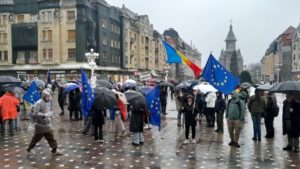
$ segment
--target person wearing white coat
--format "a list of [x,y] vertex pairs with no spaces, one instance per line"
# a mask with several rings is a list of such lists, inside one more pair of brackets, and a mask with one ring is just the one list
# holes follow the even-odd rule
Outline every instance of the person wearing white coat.
[[213,92],[208,92],[206,99],[205,98],[206,104],[206,113],[207,127],[214,127],[215,119],[215,112],[214,110],[216,98],[216,94]]

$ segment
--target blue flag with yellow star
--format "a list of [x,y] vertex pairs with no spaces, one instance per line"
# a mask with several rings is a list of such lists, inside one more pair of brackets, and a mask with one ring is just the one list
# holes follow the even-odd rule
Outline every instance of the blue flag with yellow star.
[[236,77],[218,62],[214,57],[215,56],[210,55],[205,67],[202,75],[204,79],[221,92],[225,94],[229,94],[237,88],[239,84],[239,79]]
[[40,92],[38,86],[37,88],[37,84],[33,81],[32,82],[26,93],[23,97],[23,99],[33,105],[34,104],[40,99]]
[[150,113],[150,122],[151,124],[159,127],[159,131],[161,127],[161,121],[160,116],[161,108],[160,104],[161,105],[159,97],[160,95],[160,90],[158,85],[152,89],[146,96],[146,99],[147,103]]
[[95,96],[92,88],[86,75],[84,70],[82,69],[81,68],[81,73],[82,89],[82,105],[81,105],[83,113],[84,116],[87,117],[89,116],[90,111],[95,99]]

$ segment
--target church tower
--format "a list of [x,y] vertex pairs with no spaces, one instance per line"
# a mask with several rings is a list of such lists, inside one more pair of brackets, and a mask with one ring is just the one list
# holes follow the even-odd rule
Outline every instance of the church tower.
[[227,36],[226,41],[225,39],[226,45],[226,51],[232,51],[236,50],[236,44],[237,38],[236,40],[232,27],[232,23],[230,26],[230,29]]

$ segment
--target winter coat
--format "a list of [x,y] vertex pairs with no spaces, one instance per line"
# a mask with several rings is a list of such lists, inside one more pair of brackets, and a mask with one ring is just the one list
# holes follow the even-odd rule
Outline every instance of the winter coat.
[[79,110],[77,111],[81,110],[81,102],[82,96],[81,92],[76,92],[75,95],[75,101],[76,107],[75,105],[76,110]]
[[212,92],[208,94],[205,100],[207,104],[206,107],[209,108],[214,108],[215,107],[216,95],[216,94]]
[[18,117],[17,107],[19,103],[19,100],[11,93],[5,93],[0,99],[0,116],[2,119],[2,121],[9,119],[14,119]]
[[59,89],[58,98],[58,102],[61,103],[65,103],[66,97],[66,92],[65,94],[64,89]]
[[283,135],[288,134],[293,137],[300,137],[300,102],[296,101],[289,102],[285,100],[284,102],[283,109],[283,113],[282,117],[283,123]]
[[252,96],[251,96],[248,102],[248,108],[251,114],[251,115],[258,116],[262,116],[265,111],[266,107],[266,103],[264,98],[260,96],[254,95]]
[[198,106],[199,111],[200,111],[204,109],[205,101],[202,94],[197,94],[196,97],[196,101],[195,101],[197,106]]
[[267,97],[267,100],[265,112],[265,119],[275,118],[274,117],[274,108],[273,108],[276,104],[277,103],[273,101],[275,100],[271,97]]
[[175,98],[175,102],[177,111],[181,111],[182,103],[182,96],[176,95]]
[[35,126],[35,133],[47,133],[53,130],[52,127],[51,120],[52,122],[52,113],[50,110],[50,102],[46,102],[42,99],[39,99],[34,105],[31,113],[30,114],[31,119]]
[[216,100],[215,105],[215,109],[214,107],[215,112],[219,114],[220,113],[224,113],[224,112],[226,108],[226,104],[225,100],[221,97],[218,97]]
[[160,93],[160,97],[161,105],[166,105],[167,103],[167,90],[163,89],[165,90],[161,90]]
[[190,125],[195,125],[196,123],[196,116],[199,111],[197,106],[196,105],[193,112],[193,102],[190,106],[187,102],[183,107],[183,111],[185,116],[185,124]]
[[92,106],[91,110],[92,120],[92,124],[95,125],[104,125],[105,123],[103,114],[103,110],[94,106]]
[[130,120],[130,124],[129,128],[130,132],[143,132],[144,122],[144,115],[146,115],[146,111],[147,111],[146,109],[134,110],[133,108]]
[[230,99],[228,102],[228,103],[226,111],[226,119],[231,120],[244,120],[245,110],[245,106],[243,102],[238,99],[232,100],[234,99]]

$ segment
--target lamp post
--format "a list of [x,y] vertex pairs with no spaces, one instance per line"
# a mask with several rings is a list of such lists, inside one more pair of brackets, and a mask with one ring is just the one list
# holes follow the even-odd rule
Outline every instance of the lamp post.
[[89,67],[90,65],[91,71],[91,83],[92,87],[95,87],[95,80],[96,80],[94,76],[94,70],[97,65],[96,64],[95,59],[98,59],[99,55],[99,53],[94,52],[94,49],[92,48],[91,47],[90,52],[85,53],[85,56],[87,60]]

